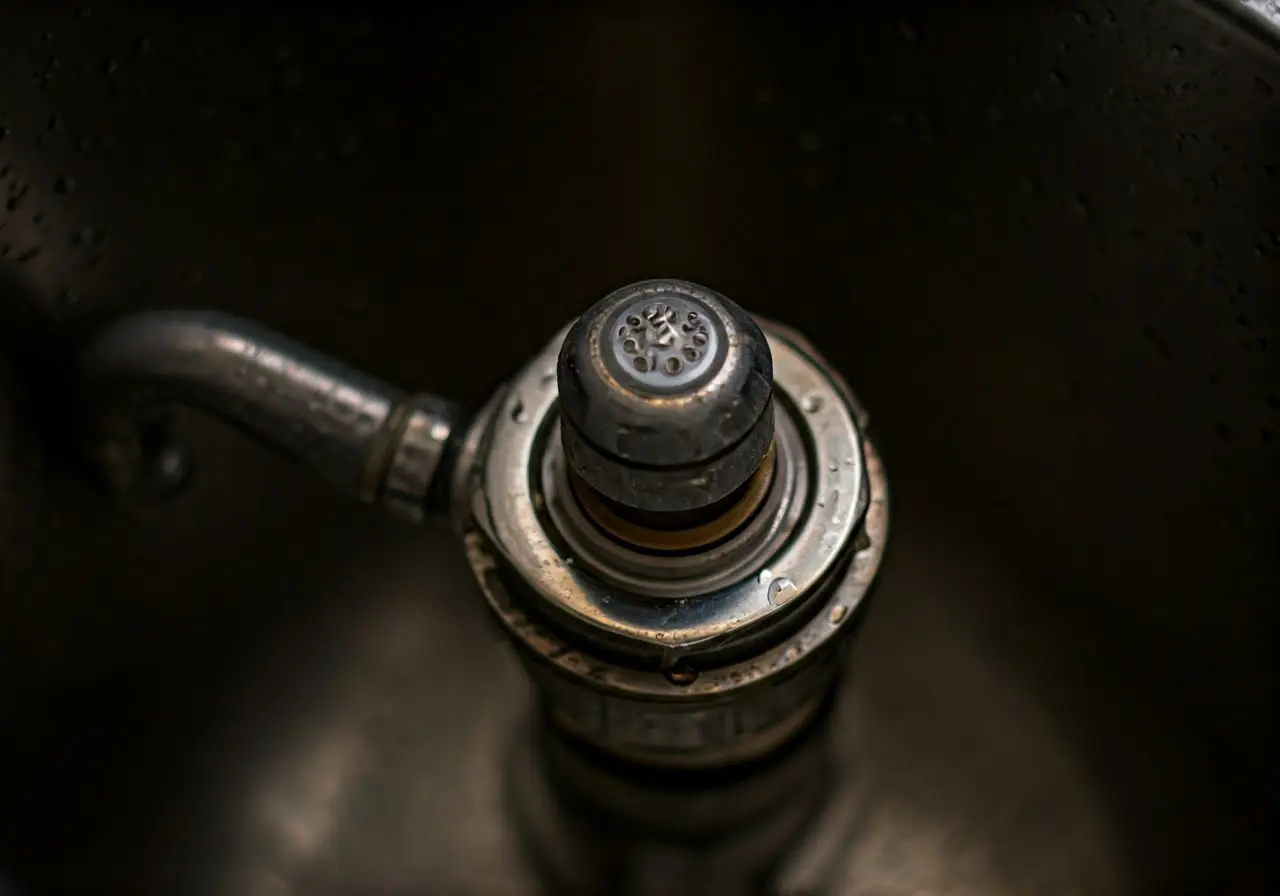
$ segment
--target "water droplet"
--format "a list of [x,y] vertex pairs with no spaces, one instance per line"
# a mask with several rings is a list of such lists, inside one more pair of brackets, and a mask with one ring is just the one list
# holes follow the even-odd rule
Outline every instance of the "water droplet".
[[833,625],[837,625],[845,618],[847,611],[843,605],[838,605],[831,610],[829,616],[829,622]]
[[527,420],[527,414],[525,406],[521,399],[517,399],[511,409],[510,416],[512,421],[518,423],[525,423]]
[[1170,58],[1176,60],[1181,59],[1184,54],[1184,48],[1177,43],[1169,45],[1168,50],[1168,54]]
[[1068,86],[1068,81],[1064,73],[1057,69],[1052,69],[1049,73],[1049,78],[1052,83],[1061,88],[1064,88]]
[[1087,198],[1083,194],[1079,194],[1073,198],[1071,206],[1073,211],[1079,216],[1086,219],[1090,217],[1090,209]]
[[840,467],[839,463],[834,460],[829,462],[827,467],[828,471],[834,473],[839,471]]
[[673,684],[680,686],[686,686],[690,685],[696,681],[698,677],[698,671],[685,667],[678,667],[669,670],[665,673],[668,680]]
[[770,603],[776,606],[786,603],[796,595],[797,589],[795,585],[788,577],[776,577],[769,583],[767,595]]
[[63,175],[57,179],[54,186],[55,192],[62,194],[67,194],[72,192],[75,187],[75,182],[73,178]]
[[103,64],[103,71],[108,75],[114,75],[118,70],[118,63],[113,59],[107,59]]
[[821,396],[817,394],[809,394],[802,399],[801,406],[802,410],[807,413],[814,413],[820,410],[823,405],[823,400]]

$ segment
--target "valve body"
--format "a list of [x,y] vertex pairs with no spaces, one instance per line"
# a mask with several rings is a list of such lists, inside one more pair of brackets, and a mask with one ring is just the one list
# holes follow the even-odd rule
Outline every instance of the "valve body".
[[785,328],[753,319],[721,295],[682,280],[638,283],[609,295],[549,343],[481,412],[463,444],[455,481],[456,521],[481,588],[531,676],[548,719],[565,733],[617,757],[650,766],[699,768],[753,761],[791,741],[818,715],[839,676],[841,661],[880,563],[887,535],[887,483],[878,456],[863,434],[864,416],[848,388],[801,336]]

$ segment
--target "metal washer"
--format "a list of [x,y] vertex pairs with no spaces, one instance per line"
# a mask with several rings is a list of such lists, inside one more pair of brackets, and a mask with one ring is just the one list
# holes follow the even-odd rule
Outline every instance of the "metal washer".
[[727,541],[696,552],[663,556],[628,547],[599,530],[574,497],[567,475],[567,467],[555,424],[542,460],[541,485],[550,521],[577,558],[605,582],[639,595],[662,599],[679,599],[717,591],[754,572],[792,535],[803,516],[808,499],[810,473],[807,461],[807,448],[793,419],[794,409],[779,408],[775,418],[776,458],[767,496],[749,521]]

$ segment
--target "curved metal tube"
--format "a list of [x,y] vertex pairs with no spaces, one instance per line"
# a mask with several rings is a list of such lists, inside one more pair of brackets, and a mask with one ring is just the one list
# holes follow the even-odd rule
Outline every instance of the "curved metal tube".
[[381,502],[415,519],[443,508],[448,489],[435,481],[448,481],[447,468],[459,415],[452,404],[435,396],[410,394],[250,321],[215,311],[147,311],[127,316],[106,327],[81,353],[80,372],[87,452],[109,484],[120,493],[164,494],[182,486],[192,471],[189,456],[174,437],[170,421],[175,407],[201,408],[295,459],[344,492],[367,502]]

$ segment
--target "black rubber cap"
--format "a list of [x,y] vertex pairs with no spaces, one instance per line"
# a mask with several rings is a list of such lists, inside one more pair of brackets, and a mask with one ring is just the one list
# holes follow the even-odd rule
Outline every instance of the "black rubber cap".
[[683,280],[649,280],[619,289],[592,307],[570,330],[561,349],[557,371],[564,448],[573,471],[598,493],[622,506],[646,512],[684,512],[709,507],[739,489],[756,470],[773,442],[772,359],[765,336],[750,315],[715,291]]

